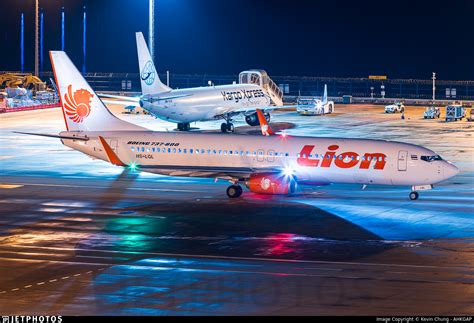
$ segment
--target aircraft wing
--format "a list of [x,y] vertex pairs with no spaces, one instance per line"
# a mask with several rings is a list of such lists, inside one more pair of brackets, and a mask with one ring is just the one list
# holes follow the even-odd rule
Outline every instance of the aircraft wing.
[[[149,172],[172,176],[206,177],[208,178],[225,179],[245,179],[249,178],[251,174],[268,173],[281,173],[280,169],[273,167],[262,168],[248,167],[230,167],[208,166],[181,166],[159,165],[139,165],[138,170],[143,169]],[[110,162],[115,165],[122,166],[126,166],[126,164],[122,162],[109,145],[100,135],[99,138],[106,152]]]
[[262,111],[269,111],[285,109],[296,108],[296,105],[287,105],[285,106],[271,106],[255,108],[256,107],[242,108],[241,108],[229,111],[229,113],[242,114],[247,114],[251,112],[256,112],[257,108],[258,109]]
[[274,168],[261,168],[239,167],[207,167],[169,166],[165,166],[161,167],[153,166],[142,166],[139,168],[146,168],[147,170],[152,172],[170,176],[178,176],[201,177],[225,179],[245,179],[249,178],[251,174],[267,173],[280,173],[281,170]]
[[54,134],[41,133],[37,133],[23,132],[13,131],[13,133],[23,134],[27,135],[38,136],[53,138],[63,139],[76,140],[84,141],[88,141],[90,139],[86,136],[66,136]]

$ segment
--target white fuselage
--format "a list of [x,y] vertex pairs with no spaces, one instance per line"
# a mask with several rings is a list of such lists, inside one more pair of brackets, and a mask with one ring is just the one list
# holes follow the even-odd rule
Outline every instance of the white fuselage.
[[[248,109],[249,111],[270,106],[271,101],[269,96],[264,92],[260,86],[253,84],[234,84],[227,85],[180,89],[158,94],[148,95],[142,96],[140,103],[142,107],[158,118],[168,121],[178,123],[189,123],[197,121],[202,121],[220,119],[229,114],[236,114],[237,110],[242,111]],[[168,97],[177,97],[171,99],[161,100]]]
[[[62,140],[65,145],[99,159],[110,161],[97,136],[103,136],[122,162],[128,165],[136,164],[141,171],[180,176],[194,176],[211,177],[210,173],[222,172],[227,174],[245,177],[244,173],[252,174],[258,172],[279,170],[284,171],[291,170],[299,182],[379,184],[388,185],[423,185],[436,183],[455,175],[458,171],[455,166],[444,160],[424,161],[421,156],[437,156],[433,151],[419,146],[403,143],[374,140],[327,138],[235,135],[186,133],[161,133],[149,131],[130,131],[126,132],[80,132],[81,137],[85,135],[90,139],[86,141]],[[72,135],[72,132],[64,132],[60,135]]]

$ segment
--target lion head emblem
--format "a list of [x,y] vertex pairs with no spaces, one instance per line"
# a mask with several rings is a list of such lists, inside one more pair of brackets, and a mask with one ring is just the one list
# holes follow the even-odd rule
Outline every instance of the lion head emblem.
[[84,121],[84,119],[88,117],[91,111],[91,101],[94,95],[87,90],[83,89],[76,90],[73,94],[72,91],[72,85],[69,85],[67,92],[64,97],[64,103],[65,113],[72,121],[76,123],[80,123]]

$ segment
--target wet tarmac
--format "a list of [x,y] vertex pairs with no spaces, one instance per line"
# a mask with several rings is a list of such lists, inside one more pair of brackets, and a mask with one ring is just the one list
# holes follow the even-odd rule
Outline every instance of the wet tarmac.
[[[418,202],[407,199],[409,188],[370,186],[364,190],[351,185],[333,185],[321,187],[303,187],[297,194],[287,197],[267,197],[245,192],[242,199],[230,200],[225,196],[226,182],[209,179],[169,177],[125,171],[101,161],[93,160],[64,146],[57,140],[17,135],[11,131],[56,132],[63,127],[59,109],[0,116],[2,127],[0,138],[0,314],[211,315],[233,314],[354,315],[474,314],[474,149],[472,125],[465,122],[447,124],[437,120],[420,120],[420,108],[408,108],[405,121],[397,115],[384,115],[380,106],[336,106],[337,114],[321,117],[302,117],[293,112],[274,113],[273,119],[290,134],[321,136],[390,139],[424,145],[457,164],[462,173],[432,190],[422,193]],[[119,115],[125,119],[160,131],[174,126],[145,115]],[[197,124],[206,131],[219,128],[219,122]],[[256,131],[241,127],[238,131]]]

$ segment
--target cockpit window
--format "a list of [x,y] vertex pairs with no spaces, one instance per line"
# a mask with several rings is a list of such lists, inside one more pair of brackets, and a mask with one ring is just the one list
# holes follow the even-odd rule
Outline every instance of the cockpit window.
[[421,156],[421,160],[428,162],[430,162],[438,160],[442,160],[442,159],[439,155],[435,155],[433,156]]

